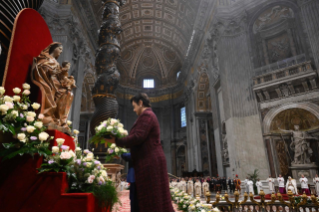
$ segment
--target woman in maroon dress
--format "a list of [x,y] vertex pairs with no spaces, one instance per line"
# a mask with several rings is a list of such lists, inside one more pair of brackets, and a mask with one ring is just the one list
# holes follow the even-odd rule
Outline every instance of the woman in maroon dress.
[[136,186],[138,203],[140,212],[172,212],[174,211],[172,206],[168,179],[166,161],[160,140],[160,130],[158,121],[156,116],[152,111],[149,99],[146,94],[142,93],[132,98],[131,101],[134,111],[139,116],[130,131],[129,135],[124,138],[115,140],[116,145],[123,147],[130,148],[131,152],[132,160],[135,171]]

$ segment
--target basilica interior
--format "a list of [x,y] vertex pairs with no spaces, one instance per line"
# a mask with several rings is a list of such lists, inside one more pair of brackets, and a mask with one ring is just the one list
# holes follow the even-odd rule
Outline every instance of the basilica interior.
[[[266,179],[270,174],[274,177],[279,175],[299,177],[303,174],[311,179],[317,173],[319,162],[319,95],[318,91],[319,43],[319,0],[125,0],[119,9],[120,31],[116,36],[120,50],[119,56],[115,62],[121,77],[115,93],[118,103],[118,118],[129,131],[137,117],[133,110],[130,100],[136,93],[144,92],[150,97],[152,108],[158,119],[160,126],[161,143],[166,157],[168,173],[180,177],[195,173],[205,176],[244,177],[258,169],[260,179]],[[98,39],[103,19],[103,0],[44,0],[37,9],[49,27],[53,40],[63,44],[63,51],[58,62],[68,61],[72,64],[69,73],[77,81],[74,93],[74,100],[69,116],[74,128],[80,131],[78,141],[82,149],[93,148],[94,153],[103,159],[105,152],[105,145],[93,145],[88,142],[92,135],[91,119],[96,109],[94,98],[94,87],[99,75],[96,69],[96,61],[99,50]],[[9,16],[17,13],[6,10],[14,2],[22,8],[25,1],[8,1],[0,2],[0,27],[1,53],[0,66],[1,78],[4,75],[14,17]],[[298,142],[304,142],[309,151],[305,152]]]

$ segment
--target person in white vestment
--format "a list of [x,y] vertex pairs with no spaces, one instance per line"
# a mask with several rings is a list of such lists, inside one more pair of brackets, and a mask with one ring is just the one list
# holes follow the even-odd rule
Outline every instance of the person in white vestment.
[[253,184],[254,186],[254,184],[252,180],[250,178],[247,183],[248,187],[248,192],[254,194]]
[[171,184],[172,187],[174,188],[178,188],[178,184],[176,179],[173,179],[172,183]]
[[183,177],[182,179],[179,183],[179,189],[185,192],[186,192],[186,183]]
[[193,195],[197,196],[198,194],[199,198],[201,196],[201,192],[202,186],[200,181],[198,180],[200,179],[197,179],[195,185],[194,183],[194,188],[195,194]]
[[192,178],[189,178],[189,181],[187,183],[187,191],[188,189],[187,193],[191,196],[193,196],[194,189],[193,188],[194,184]]
[[302,175],[300,179],[299,180],[299,181],[301,184],[302,193],[305,193],[306,195],[310,195],[310,191],[308,185],[308,179]]
[[319,197],[319,178],[317,173],[315,178],[313,178],[313,183],[314,183],[317,196]]
[[245,192],[249,193],[249,185],[247,184],[249,180],[247,176],[245,180],[244,179]]
[[209,191],[209,184],[208,184],[206,179],[205,179],[202,185],[203,194],[205,197],[206,192]]
[[279,186],[279,192],[282,194],[286,194],[285,184],[285,180],[284,179],[280,174],[279,177],[277,179]]
[[258,192],[257,196],[258,195],[260,194],[260,190],[262,190],[262,181],[261,183],[260,179],[258,179],[255,185],[256,185]]
[[275,181],[271,176],[270,174],[268,179],[267,177],[268,186],[269,184],[269,189],[270,193],[274,193],[275,191]]
[[291,178],[292,177],[288,177],[288,180],[286,184],[286,191],[290,190],[294,193],[292,194],[298,195],[297,184],[296,185],[296,180]]

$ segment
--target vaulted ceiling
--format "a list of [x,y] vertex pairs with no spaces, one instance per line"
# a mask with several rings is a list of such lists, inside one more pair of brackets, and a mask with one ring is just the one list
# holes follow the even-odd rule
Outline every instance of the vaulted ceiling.
[[120,19],[123,31],[119,37],[122,49],[122,56],[118,63],[118,67],[121,74],[121,84],[125,86],[140,88],[142,85],[142,78],[154,78],[156,88],[163,88],[176,85],[176,74],[181,69],[192,35],[194,22],[200,1],[191,0],[128,0],[126,4],[120,8]]

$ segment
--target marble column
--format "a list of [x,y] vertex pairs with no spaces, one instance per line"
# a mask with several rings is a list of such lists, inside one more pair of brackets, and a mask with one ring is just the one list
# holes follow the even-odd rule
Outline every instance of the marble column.
[[308,34],[312,51],[313,57],[314,60],[317,68],[318,73],[319,71],[319,20],[319,4],[318,0],[298,0],[299,5],[301,9],[301,13],[304,20],[304,22],[307,34]]

